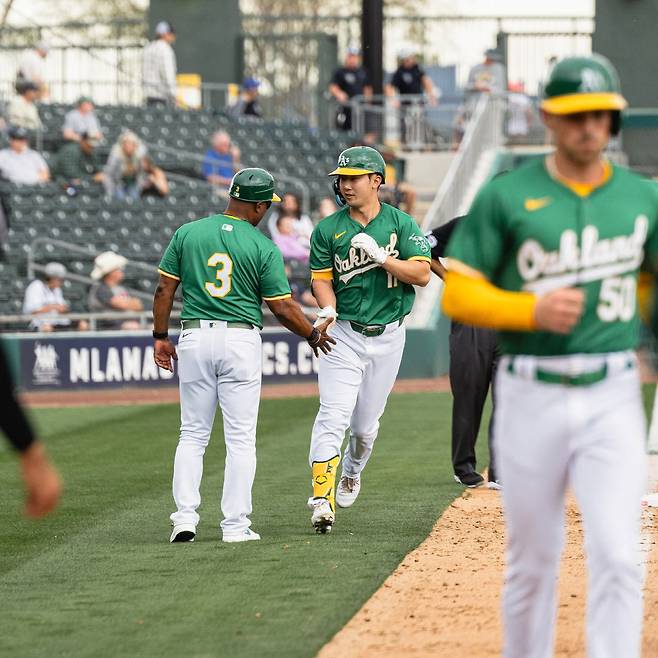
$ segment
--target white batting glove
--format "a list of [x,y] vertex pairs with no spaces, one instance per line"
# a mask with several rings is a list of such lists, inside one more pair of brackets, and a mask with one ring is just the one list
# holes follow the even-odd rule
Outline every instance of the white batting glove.
[[333,306],[326,306],[317,312],[317,317],[315,321],[313,326],[317,327],[324,322],[328,318],[332,319],[327,328],[328,331],[335,323],[337,316],[337,312]]
[[369,259],[380,265],[384,263],[388,256],[384,248],[379,246],[375,240],[370,236],[364,233],[359,233],[351,239],[351,246],[355,248],[360,249],[365,252]]

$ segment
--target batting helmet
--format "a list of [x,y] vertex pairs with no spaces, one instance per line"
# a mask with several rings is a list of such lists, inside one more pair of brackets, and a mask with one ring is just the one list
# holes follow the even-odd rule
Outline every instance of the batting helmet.
[[593,54],[587,57],[568,57],[556,63],[551,72],[543,94],[541,109],[551,114],[562,115],[597,110],[609,110],[613,112],[613,135],[619,131],[621,112],[628,104],[622,95],[618,74],[610,61],[601,55]]
[[345,150],[339,155],[337,167],[327,175],[350,175],[354,176],[372,173],[378,173],[382,178],[383,183],[385,179],[385,162],[381,154],[373,148],[366,146],[355,146]]
[[231,197],[239,200],[256,203],[259,202],[280,202],[281,200],[274,190],[275,186],[275,181],[272,175],[267,171],[261,168],[246,168],[237,172],[234,176],[231,182],[229,193]]

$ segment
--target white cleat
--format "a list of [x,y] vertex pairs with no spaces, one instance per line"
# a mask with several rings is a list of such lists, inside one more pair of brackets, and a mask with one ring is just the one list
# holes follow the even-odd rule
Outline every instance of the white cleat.
[[260,540],[261,536],[257,533],[253,531],[249,528],[237,533],[224,533],[222,538],[223,542],[230,543],[234,543]]
[[335,514],[328,500],[324,498],[314,498],[312,497],[308,499],[307,506],[313,511],[311,519],[311,522],[317,533],[324,534],[331,532],[333,524],[335,520]]
[[499,481],[494,480],[487,482],[487,488],[491,490],[502,490],[502,486],[499,482]]
[[343,475],[340,479],[336,492],[336,504],[342,508],[347,508],[352,506],[359,494],[361,485],[359,476],[351,477]]
[[170,539],[170,543],[183,542],[193,542],[196,534],[196,526],[193,524],[179,524],[174,526]]

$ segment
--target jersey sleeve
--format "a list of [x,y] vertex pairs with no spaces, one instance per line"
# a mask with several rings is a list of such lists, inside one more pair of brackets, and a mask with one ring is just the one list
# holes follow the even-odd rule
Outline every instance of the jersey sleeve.
[[284,262],[281,252],[273,246],[265,255],[262,262],[260,286],[261,286],[261,297],[267,301],[273,301],[290,297],[291,293],[289,282],[286,275]]
[[180,280],[180,240],[179,231],[176,231],[163,255],[158,268],[159,273],[174,279]]
[[658,274],[658,184],[650,180],[645,183],[650,186],[650,190],[653,213],[653,217],[650,221],[650,228],[645,245],[645,260],[642,268],[654,274]]
[[467,216],[457,226],[447,248],[447,257],[460,262],[480,272],[490,280],[497,271],[504,256],[505,242],[504,208],[496,186],[496,180],[484,186],[477,195]]
[[333,263],[331,251],[329,243],[321,225],[316,226],[311,236],[310,249],[310,266],[312,279],[332,279],[333,273]]
[[431,250],[429,242],[416,222],[410,217],[404,216],[398,235],[398,246],[399,256],[401,260],[418,260],[430,262],[431,258]]

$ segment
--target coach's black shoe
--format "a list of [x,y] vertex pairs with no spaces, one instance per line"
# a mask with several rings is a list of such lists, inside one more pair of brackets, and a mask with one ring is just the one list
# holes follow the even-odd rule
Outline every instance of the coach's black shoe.
[[479,473],[475,472],[470,472],[459,476],[454,474],[454,478],[456,482],[465,486],[469,488],[474,488],[479,487],[483,485],[485,481],[483,477]]

